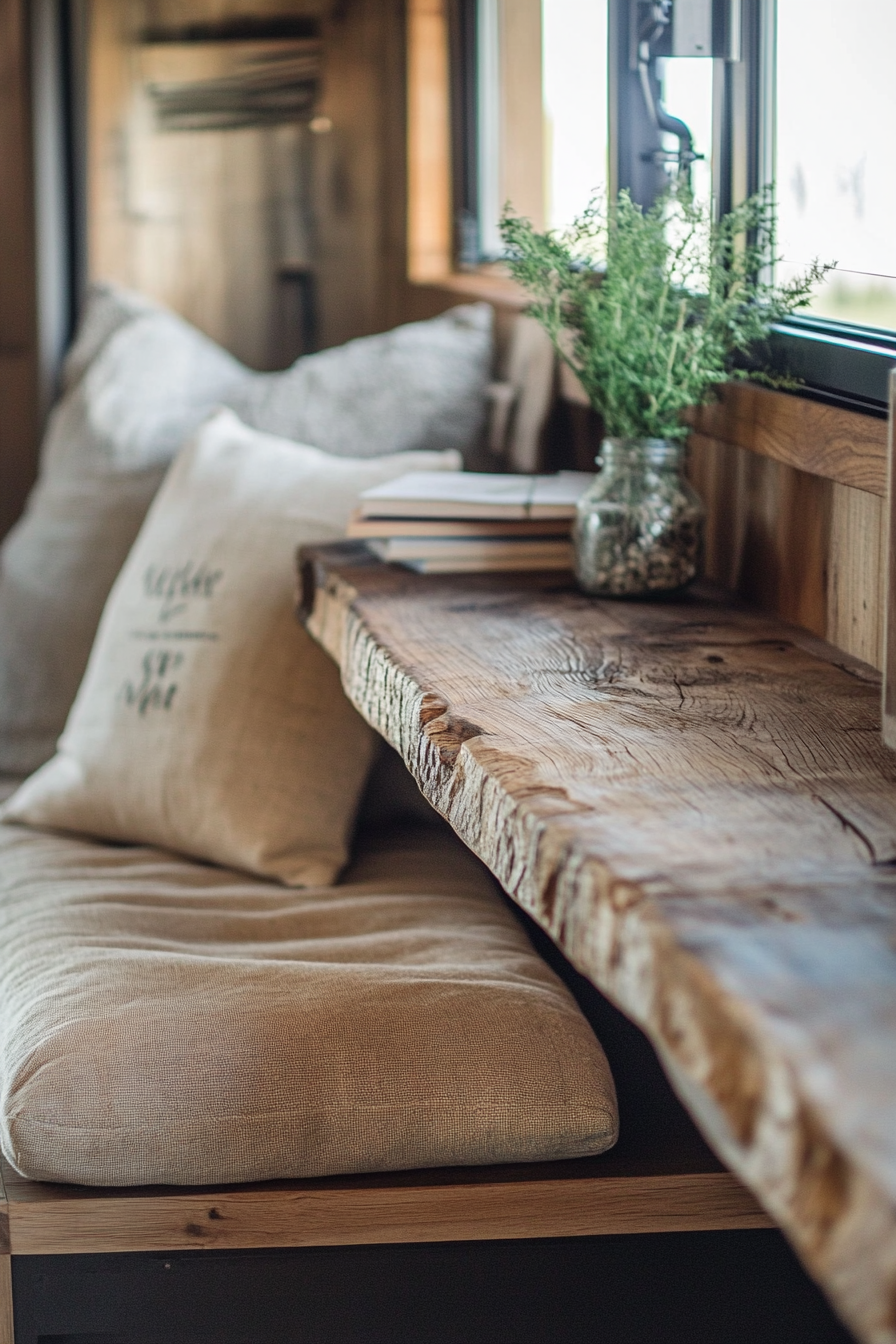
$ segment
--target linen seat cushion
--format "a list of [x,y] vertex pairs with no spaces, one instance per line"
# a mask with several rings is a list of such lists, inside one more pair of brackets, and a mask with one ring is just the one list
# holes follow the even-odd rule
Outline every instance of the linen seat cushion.
[[3,1154],[27,1178],[95,1185],[206,1184],[436,1166],[545,1160],[597,1153],[613,1144],[618,1126],[613,1085],[603,1052],[568,991],[534,951],[482,867],[446,828],[420,826],[381,831],[362,841],[341,885],[296,891],[145,848],[123,848],[6,825],[0,825],[0,1071]]

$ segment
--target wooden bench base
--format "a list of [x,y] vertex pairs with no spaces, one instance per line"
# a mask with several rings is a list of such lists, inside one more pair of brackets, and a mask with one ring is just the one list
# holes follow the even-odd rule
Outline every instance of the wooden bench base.
[[30,1182],[1,1162],[4,1202],[0,1208],[0,1225],[8,1231],[0,1264],[0,1344],[14,1344],[11,1260],[15,1258],[113,1253],[310,1247],[583,1237],[606,1234],[764,1228],[772,1222],[740,1183],[724,1170],[676,1172],[634,1163],[610,1154],[595,1159],[524,1167],[446,1170],[217,1188],[145,1188],[110,1190]]
[[738,1180],[723,1170],[682,1172],[663,1170],[628,1172],[612,1154],[597,1159],[522,1167],[447,1170],[211,1188],[146,1188],[107,1190],[29,1182],[3,1164],[10,1253],[32,1255],[204,1249],[231,1249],[532,1238],[769,1227],[774,1224]]

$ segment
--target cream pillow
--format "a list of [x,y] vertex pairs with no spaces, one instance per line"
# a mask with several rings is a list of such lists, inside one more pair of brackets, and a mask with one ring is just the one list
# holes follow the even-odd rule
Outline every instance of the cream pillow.
[[0,770],[25,775],[51,757],[84,672],[103,606],[168,466],[181,444],[248,374],[246,368],[179,317],[115,286],[92,286],[78,338],[65,361],[62,396],[50,417],[41,453],[40,475],[24,514],[0,547]]
[[40,476],[23,517],[0,547],[0,771],[24,776],[51,758],[83,674],[102,609],[166,470],[179,447],[218,405],[228,405],[253,427],[342,456],[368,458],[396,452],[457,448],[471,457],[482,425],[491,361],[491,309],[486,305],[463,306],[430,321],[416,323],[305,357],[282,373],[254,374],[183,319],[136,294],[108,284],[92,285],[77,339],[65,362],[63,395],[50,420],[41,453]]
[[174,462],[106,604],[86,672],[54,758],[23,784],[3,810],[4,818],[121,841],[147,843],[298,886],[331,882],[345,861],[349,831],[374,748],[374,736],[343,695],[335,665],[297,624],[293,608],[293,557],[297,544],[339,538],[360,491],[410,470],[457,469],[460,455],[419,452],[366,460],[339,458],[249,429],[224,409],[206,422]]

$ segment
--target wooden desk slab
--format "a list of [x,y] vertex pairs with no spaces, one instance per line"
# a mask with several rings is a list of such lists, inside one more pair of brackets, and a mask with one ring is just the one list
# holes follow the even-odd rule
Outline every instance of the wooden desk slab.
[[854,1332],[875,1344],[896,1342],[896,758],[880,745],[879,678],[870,668],[779,622],[699,595],[672,605],[588,600],[555,575],[422,576],[377,562],[356,542],[304,551],[303,602],[309,629],[339,663],[347,694],[375,728],[400,751],[426,796],[578,967],[647,1032],[682,1098],[716,1151],[775,1217]]

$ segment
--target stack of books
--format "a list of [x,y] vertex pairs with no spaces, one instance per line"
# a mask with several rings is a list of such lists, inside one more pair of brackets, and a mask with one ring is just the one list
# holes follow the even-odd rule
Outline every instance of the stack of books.
[[589,473],[565,472],[552,476],[427,472],[410,474],[365,492],[348,528],[348,536],[362,539],[384,561],[396,562],[424,573],[499,570],[569,570],[572,566],[571,528],[578,499],[594,480]]

